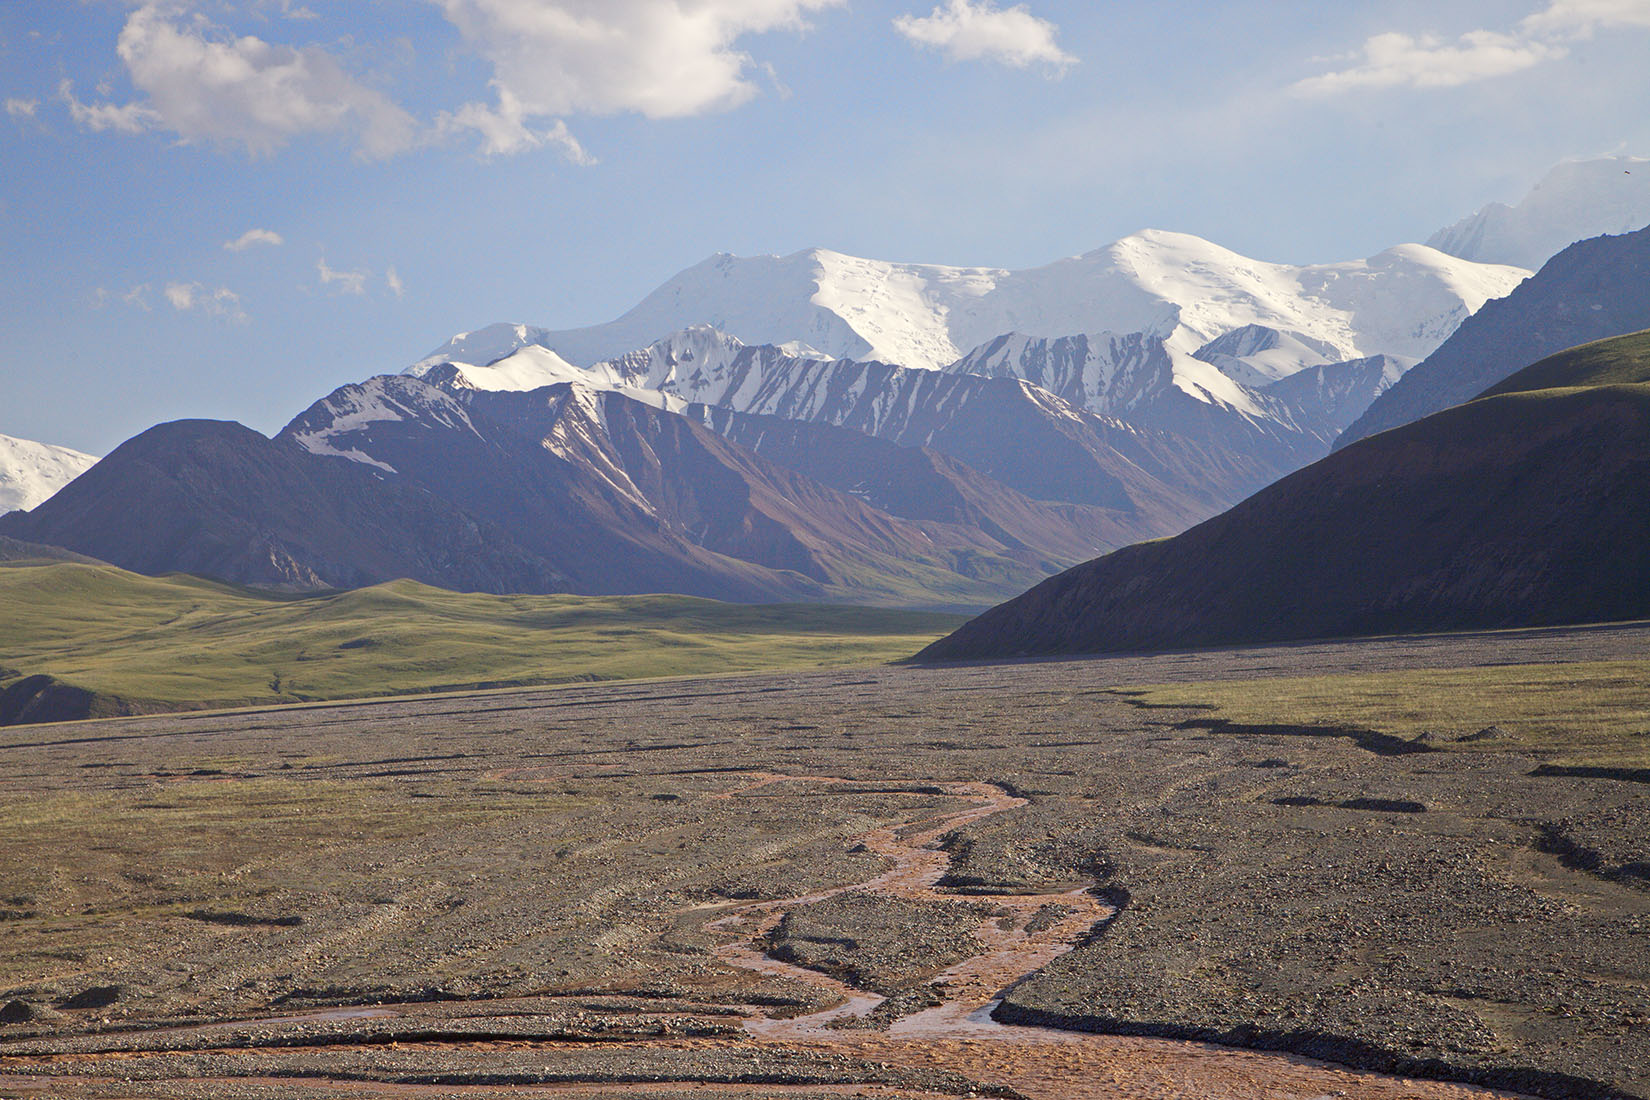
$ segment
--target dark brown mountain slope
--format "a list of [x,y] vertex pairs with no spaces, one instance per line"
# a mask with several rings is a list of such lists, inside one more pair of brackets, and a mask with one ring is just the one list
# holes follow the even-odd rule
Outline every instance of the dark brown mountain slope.
[[566,578],[500,533],[426,492],[394,483],[368,467],[316,458],[232,422],[185,420],[158,425],[128,441],[40,507],[0,517],[0,532],[21,540],[61,546],[137,572],[192,572],[244,584],[293,589],[359,586],[402,576],[462,589],[565,591]]
[[977,618],[920,654],[923,659],[1001,658],[1021,655],[1159,649],[1351,635],[1617,620],[1650,616],[1650,381],[1619,364],[1646,355],[1650,333],[1586,347],[1530,369],[1541,389],[1497,393],[1352,445],[1264,490],[1235,508],[1171,540],[1136,545],[1065,572]]

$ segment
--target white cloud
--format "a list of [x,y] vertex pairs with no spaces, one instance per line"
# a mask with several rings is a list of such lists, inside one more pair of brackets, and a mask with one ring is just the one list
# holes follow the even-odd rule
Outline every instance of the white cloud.
[[1510,32],[1481,29],[1469,31],[1452,42],[1430,35],[1413,36],[1395,31],[1368,38],[1352,67],[1297,81],[1292,90],[1303,96],[1329,96],[1356,89],[1391,87],[1429,88],[1452,87],[1515,73],[1568,55],[1567,41],[1584,38],[1609,27],[1650,27],[1650,0],[1554,0],[1545,8],[1526,17]]
[[68,107],[73,121],[82,128],[98,132],[111,130],[132,134],[142,133],[161,123],[160,115],[145,104],[136,102],[124,105],[84,103],[75,96],[71,81],[64,80],[59,83],[59,94]]
[[509,153],[551,143],[576,163],[589,159],[561,122],[535,130],[529,121],[584,113],[600,115],[633,112],[655,119],[694,116],[739,106],[758,94],[750,73],[762,70],[737,44],[743,36],[781,29],[803,30],[808,12],[841,5],[845,0],[436,0],[467,42],[492,65],[496,106],[471,103],[442,119],[444,129],[468,128],[481,134],[486,154]]
[[[477,136],[483,156],[507,155],[548,146],[579,165],[596,163],[567,126],[571,115],[633,112],[652,119],[687,117],[733,108],[756,96],[760,82],[780,83],[772,70],[741,49],[746,36],[781,30],[804,31],[811,12],[845,5],[848,0],[432,0],[491,69],[491,99],[469,102],[421,123],[385,94],[357,80],[325,48],[278,45],[253,36],[235,36],[199,14],[190,15],[191,0],[128,0],[134,5],[118,38],[117,51],[138,96],[128,103],[79,101],[66,81],[60,91],[78,125],[95,131],[171,131],[187,141],[212,141],[268,156],[302,134],[352,132],[363,157],[384,158],[464,133]],[[314,13],[296,0],[253,0],[241,10],[262,18],[310,19]],[[996,13],[996,18],[1029,19],[1020,9]]]
[[1601,29],[1613,26],[1634,26],[1650,28],[1650,0],[1554,0],[1547,9],[1525,18],[1519,25],[1524,32],[1535,35],[1553,35],[1571,37],[1586,37]]
[[[274,0],[274,4],[278,9],[278,14],[285,18],[295,20],[315,20],[319,18],[319,14],[301,4],[294,4],[292,0]],[[270,6],[270,0],[264,0],[259,6],[264,7]]]
[[366,292],[366,284],[372,273],[368,270],[362,269],[341,271],[332,269],[323,258],[317,261],[317,271],[322,286],[331,286],[335,284],[336,293],[358,296]]
[[953,61],[989,60],[1019,68],[1041,63],[1055,73],[1062,73],[1079,60],[1057,46],[1058,26],[1034,15],[1023,4],[1004,9],[996,7],[993,0],[951,0],[934,8],[929,16],[903,15],[893,21],[894,30],[916,45],[938,49]]
[[284,244],[284,238],[278,233],[264,228],[254,228],[248,230],[238,238],[224,242],[223,248],[233,252],[241,252],[254,245],[264,245],[279,246]]
[[20,120],[35,118],[39,107],[39,99],[28,99],[9,97],[4,100],[4,108],[9,117]]
[[497,108],[470,102],[454,112],[445,113],[438,119],[437,128],[443,135],[471,129],[483,137],[481,151],[484,156],[509,155],[546,145],[558,148],[569,161],[582,166],[592,165],[596,162],[571,133],[563,120],[558,119],[552,124],[536,128],[528,123],[526,113],[519,100],[507,88],[499,87],[498,92],[499,103]]
[[167,284],[163,289],[164,296],[176,311],[183,312],[195,311],[237,322],[244,322],[249,319],[241,305],[240,296],[227,288],[209,289],[199,282],[187,282],[175,281]]
[[124,105],[78,103],[66,83],[62,90],[76,122],[89,129],[134,132],[165,128],[188,140],[206,140],[241,146],[254,155],[269,155],[300,134],[353,130],[362,156],[383,158],[413,147],[421,138],[416,121],[382,93],[354,81],[331,55],[316,46],[296,49],[250,36],[234,37],[220,33],[199,19],[186,27],[175,20],[169,8],[152,1],[133,10],[118,38],[117,51],[135,87],[148,98]]
[[393,264],[387,268],[385,274],[385,279],[388,289],[398,298],[403,297],[405,288],[403,282]]
[[187,284],[174,282],[167,285],[164,291],[166,297],[173,307],[180,311],[186,311],[194,307],[197,292],[202,288],[200,283],[191,283]]
[[1516,72],[1563,55],[1564,48],[1507,34],[1479,30],[1463,35],[1457,43],[1447,43],[1431,36],[1415,37],[1396,32],[1377,35],[1367,39],[1359,64],[1344,70],[1325,74],[1298,82],[1294,90],[1305,95],[1330,95],[1358,88],[1405,86],[1416,88],[1450,87]]

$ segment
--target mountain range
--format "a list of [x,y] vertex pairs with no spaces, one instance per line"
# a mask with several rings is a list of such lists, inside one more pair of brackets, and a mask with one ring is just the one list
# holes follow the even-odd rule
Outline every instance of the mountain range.
[[1421,359],[1484,301],[1503,295],[1530,273],[1526,269],[1470,262],[1421,245],[1399,245],[1366,260],[1300,267],[1253,260],[1189,234],[1147,230],[1091,252],[1024,271],[896,263],[813,249],[786,256],[737,257],[721,253],[681,272],[612,323],[555,331],[521,324],[498,324],[459,335],[421,361],[421,367],[451,362],[478,366],[493,363],[530,344],[546,348],[568,364],[587,367],[625,355],[675,331],[704,324],[752,344],[772,344],[794,354],[888,362],[911,368],[942,369],[1004,333],[1053,338],[1082,333],[1142,333],[1162,338],[1176,351],[1190,353],[1236,329],[1252,324],[1297,335],[1311,350],[1291,368],[1382,353]]
[[[404,576],[451,589],[502,592],[632,593],[670,591],[750,602],[790,600],[977,606],[1008,595],[1060,565],[1091,555],[1096,544],[1078,509],[1042,509],[952,463],[942,468],[983,516],[1003,510],[997,539],[976,524],[901,518],[775,463],[685,417],[614,393],[563,383],[529,391],[492,392],[383,375],[336,391],[309,408],[272,440],[234,423],[190,421],[161,425],[129,441],[43,506],[0,518],[3,533],[24,541],[62,546],[141,573],[193,572],[245,584],[291,589],[350,588]],[[1066,551],[1052,556],[1005,535],[1009,528],[1032,534],[1042,526]]]
[[668,591],[746,601],[807,600],[978,608],[1020,592],[1050,574],[1131,544],[1180,534],[1328,454],[1332,443],[1457,402],[1556,347],[1645,325],[1638,236],[1577,244],[1527,282],[1528,271],[1403,244],[1364,261],[1303,267],[1258,262],[1187,235],[1146,231],[1084,255],[1025,271],[887,263],[816,250],[785,257],[716,257],[681,273],[611,324],[558,332],[513,323],[460,334],[405,371],[339,387],[270,439],[234,424],[188,421],[159,426],[127,443],[41,506],[0,519],[0,536],[60,546],[142,572],[191,571],[246,584],[289,589],[356,587],[402,576],[462,590],[601,593]]

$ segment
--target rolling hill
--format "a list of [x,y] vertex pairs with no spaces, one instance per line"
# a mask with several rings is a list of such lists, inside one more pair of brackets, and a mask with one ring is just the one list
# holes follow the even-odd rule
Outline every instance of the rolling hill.
[[97,563],[37,561],[32,564],[0,564],[0,637],[7,639],[0,681],[0,725],[198,708],[340,699],[469,688],[874,663],[893,658],[958,623],[954,615],[811,605],[742,606],[680,596],[601,597],[464,595],[403,580],[353,591],[294,596],[260,592],[183,575],[147,577]]

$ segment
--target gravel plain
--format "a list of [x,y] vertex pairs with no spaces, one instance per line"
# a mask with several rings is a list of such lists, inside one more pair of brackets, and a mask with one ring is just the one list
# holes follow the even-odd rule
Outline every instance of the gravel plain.
[[[1542,773],[1538,756],[1445,752],[1319,729],[1210,727],[1206,710],[1141,706],[1134,684],[1650,656],[1650,627],[1601,627],[1120,658],[651,682],[5,729],[0,745],[0,1096],[266,1097],[480,1095],[675,1096],[1468,1097],[1485,1087],[1538,1096],[1650,1096],[1650,788],[1634,779]],[[1095,908],[1065,945],[989,992],[994,1012],[903,1037],[899,1028],[964,996],[950,975],[1017,937],[1054,936],[1084,908],[1058,900],[1077,891]],[[881,1006],[863,1025],[787,1037],[773,1022],[822,1012],[857,992]],[[924,860],[921,890],[873,888],[906,858]],[[739,945],[772,968],[729,962]],[[1003,797],[978,814],[980,784]]]

